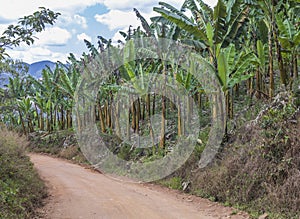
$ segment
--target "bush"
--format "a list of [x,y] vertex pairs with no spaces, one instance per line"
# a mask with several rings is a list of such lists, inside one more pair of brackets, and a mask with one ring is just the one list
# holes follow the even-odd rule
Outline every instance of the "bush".
[[79,164],[88,164],[88,162],[82,153],[80,148],[78,145],[77,140],[75,134],[73,130],[69,129],[70,130],[64,130],[56,131],[52,133],[44,132],[33,132],[28,135],[29,145],[27,149],[28,151],[36,153],[44,153],[62,158],[67,159]]
[[257,216],[266,212],[270,213],[268,218],[299,218],[300,206],[300,149],[300,113],[290,102],[280,101],[267,110],[257,119],[257,123],[251,123],[236,131],[236,134],[226,143],[221,157],[209,168],[199,170],[192,182],[193,186],[193,191],[199,191],[200,195],[209,196],[214,197],[216,201],[220,201],[230,205],[234,205],[247,210]]
[[171,177],[173,178],[168,178],[160,181],[159,183],[171,189],[181,190],[182,188],[182,179],[179,177]]
[[42,204],[42,199],[46,197],[46,191],[44,183],[40,179],[36,171],[34,170],[33,165],[25,154],[25,148],[27,144],[26,139],[15,133],[7,131],[6,129],[0,128],[0,210],[0,218],[31,218],[34,213],[34,210]]

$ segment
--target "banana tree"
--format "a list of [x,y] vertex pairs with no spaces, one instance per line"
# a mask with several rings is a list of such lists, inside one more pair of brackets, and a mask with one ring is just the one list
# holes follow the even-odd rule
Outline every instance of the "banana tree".
[[229,118],[233,118],[233,113],[232,88],[236,85],[254,76],[254,73],[249,73],[249,69],[255,64],[257,63],[257,59],[254,53],[250,51],[250,52],[244,50],[242,51],[236,51],[234,44],[230,44],[227,48],[221,49],[218,58],[217,56],[218,64],[218,71],[219,79],[221,83],[223,91],[225,95],[227,104],[227,111]]
[[58,78],[58,71],[57,67],[53,72],[49,67],[46,67],[46,68],[42,70],[42,78],[40,82],[41,86],[41,93],[44,99],[45,103],[46,124],[46,128],[49,132],[54,130],[55,122],[54,114],[55,112],[55,106],[58,100],[57,95],[57,89],[54,85],[54,80],[55,82]]
[[289,54],[290,54],[292,62],[291,63],[291,75],[295,80],[298,76],[298,63],[297,56],[299,53],[300,49],[300,29],[299,25],[296,24],[300,22],[300,21],[299,17],[294,13],[296,13],[295,8],[289,9],[287,14],[290,16],[284,16],[286,15],[282,12],[276,15],[276,21],[278,26],[279,34],[278,39],[280,43],[284,53]]
[[[153,10],[159,13],[165,18],[176,25],[186,33],[193,38],[194,41],[200,42],[200,44],[209,54],[211,64],[215,70],[217,76],[223,88],[224,93],[227,94],[230,86],[232,87],[243,79],[251,76],[242,76],[243,73],[241,68],[236,67],[236,70],[231,67],[232,63],[228,63],[228,55],[233,51],[233,47],[231,44],[238,35],[241,28],[247,21],[246,19],[249,9],[246,4],[241,1],[230,0],[226,2],[222,0],[218,1],[216,6],[212,9],[201,0],[196,1],[194,0],[186,0],[180,11],[165,3],[160,3],[161,8],[157,7]],[[189,19],[183,12],[187,10],[193,15]],[[223,65],[227,64],[233,69],[230,69]],[[246,57],[238,56],[241,60]],[[228,100],[226,104],[230,104]],[[230,109],[228,105],[226,109]],[[227,46],[230,48],[226,50]]]
[[[282,21],[277,14],[281,12],[285,5],[284,1],[266,0],[256,2],[259,10],[260,9],[264,16],[264,21],[268,29],[268,33],[269,55],[269,64],[270,86],[270,97],[272,97],[274,92],[274,81],[273,58],[273,44],[275,45],[277,62],[279,71],[280,79],[281,84],[286,86],[288,82],[288,77],[284,63],[283,57],[282,44],[280,41],[279,33],[279,29],[283,27]],[[285,2],[291,2],[290,0]]]
[[[23,98],[17,101],[17,106],[19,115],[23,130],[24,133],[26,134],[34,131],[34,127],[32,122],[34,114],[34,112],[32,102],[30,97],[23,97]],[[27,129],[26,126],[26,121],[27,123]]]
[[6,90],[5,107],[9,109],[16,110],[17,113],[13,113],[12,116],[17,116],[18,114],[19,119],[15,118],[16,119],[12,119],[17,122],[18,120],[21,123],[23,132],[26,133],[26,127],[22,116],[22,112],[20,111],[18,107],[16,107],[18,103],[17,102],[24,98],[26,94],[25,84],[26,82],[24,78],[18,76],[18,75],[15,77],[10,77],[9,80],[8,84],[5,87]]
[[[154,10],[159,13],[165,18],[175,24],[189,35],[193,37],[193,39],[200,42],[202,46],[209,51],[210,61],[217,70],[217,57],[220,49],[228,46],[233,41],[242,25],[246,22],[246,15],[248,11],[247,7],[241,1],[229,0],[226,5],[224,0],[219,0],[216,5],[213,10],[201,0],[197,1],[193,0],[186,0],[180,11],[165,3],[160,2],[161,8],[155,7]],[[189,19],[183,12],[187,10],[193,15]]]
[[66,115],[66,120],[67,128],[71,128],[72,126],[72,118],[71,120],[72,114],[71,115],[72,110],[74,101],[74,95],[76,87],[81,77],[80,72],[75,68],[72,65],[68,67],[66,66],[57,66],[58,70],[58,80],[53,82],[54,85],[58,88],[62,95],[62,99],[59,102],[60,108],[61,126],[62,130],[64,126],[64,109],[65,107]]
[[266,75],[267,71],[267,67],[268,49],[268,45],[263,43],[261,40],[257,40],[256,45],[257,66],[256,71],[256,89],[257,95],[259,98],[261,94],[265,94],[263,95],[268,96],[264,91],[263,77]]

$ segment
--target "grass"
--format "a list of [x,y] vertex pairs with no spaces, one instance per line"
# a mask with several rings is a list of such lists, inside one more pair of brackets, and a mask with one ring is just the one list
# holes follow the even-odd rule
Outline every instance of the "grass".
[[7,129],[0,128],[0,210],[0,218],[12,218],[16,219],[21,218],[32,218],[35,213],[35,208],[42,206],[42,201],[47,195],[46,188],[44,184],[33,167],[33,165],[25,154],[25,148],[28,143],[24,137],[22,137],[15,133],[5,130]]
[[292,103],[283,96],[278,103],[272,103],[270,108],[264,112],[262,116],[258,119],[256,124],[253,123],[245,124],[234,132],[224,144],[223,150],[212,165],[207,168],[199,170],[196,175],[192,177],[192,192],[203,197],[208,198],[214,197],[215,201],[224,203],[229,206],[233,206],[241,210],[248,211],[253,218],[256,218],[264,213],[268,213],[269,218],[283,218],[298,219],[300,210],[300,193],[299,156],[300,114]]
[[173,178],[169,178],[159,181],[158,182],[158,183],[171,189],[180,190],[182,189],[182,179],[179,177],[171,177]]
[[65,130],[61,131],[57,131],[52,133],[30,133],[29,138],[30,143],[28,147],[29,151],[37,153],[44,153],[62,158],[70,160],[78,164],[88,164],[88,162],[82,153],[79,147],[73,130]]

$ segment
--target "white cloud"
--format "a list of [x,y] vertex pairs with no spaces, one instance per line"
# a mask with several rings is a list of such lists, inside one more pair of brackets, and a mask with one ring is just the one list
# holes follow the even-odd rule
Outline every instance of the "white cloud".
[[[137,8],[139,10],[147,13],[151,11],[154,6],[158,6],[158,4],[159,0],[142,0],[144,1],[138,0],[121,0],[123,1],[117,0],[104,0],[103,4],[112,10],[124,10],[129,11],[133,9],[133,8]],[[183,4],[184,0],[166,0],[163,2],[165,2],[172,5],[173,6],[178,8]]]
[[110,30],[120,29],[130,25],[136,26],[138,23],[137,19],[133,12],[125,12],[118,10],[112,10],[107,13],[102,15],[95,15],[95,19],[99,22],[104,24],[108,26]]
[[[123,36],[118,32],[120,31],[117,31],[112,38],[112,42],[115,44],[117,44],[118,40],[121,40],[123,43],[125,41]],[[120,30],[126,33],[128,30],[128,28],[124,28],[126,29],[124,29]]]
[[[158,0],[110,0],[103,0],[103,4],[109,8],[107,9],[114,10],[130,11],[134,8],[136,8],[142,12],[144,12],[149,13],[155,6],[159,6],[158,2],[160,1]],[[184,2],[184,0],[165,0],[162,2],[165,2],[175,7],[176,8],[180,8]],[[204,0],[205,3],[211,6],[212,6],[216,5],[217,1],[218,0]]]
[[87,23],[86,18],[81,16],[77,14],[75,16],[74,14],[74,19],[76,23],[82,26],[82,28],[86,29],[87,27]]
[[[108,26],[110,30],[115,30],[122,29],[131,25],[134,27],[141,26],[140,22],[131,8],[137,8],[141,13],[144,18],[149,22],[151,17],[158,15],[157,13],[152,10],[154,6],[158,6],[158,0],[143,0],[145,1],[137,0],[104,0],[104,4],[110,9],[111,9],[108,13],[99,15],[99,14],[95,15],[95,19],[99,22]],[[183,4],[184,0],[166,0],[167,3],[179,9],[182,4]],[[218,0],[205,0],[205,2],[211,6],[214,6]]]
[[82,33],[77,35],[77,39],[80,41],[86,40],[90,42],[91,42],[91,37],[89,36],[85,33]]
[[0,34],[1,34],[5,31],[8,26],[9,25],[1,24],[0,25]]
[[[148,11],[151,10],[153,5],[157,4],[158,1],[156,0],[142,0],[144,1],[138,0],[121,0],[123,1],[117,0],[104,0],[103,4],[109,8],[109,9],[114,10],[131,10],[134,8],[140,9],[145,8],[147,8]],[[181,1],[183,0],[179,0]]]
[[[140,26],[141,24],[140,22],[133,11],[127,12],[122,11],[118,10],[112,10],[108,12],[108,13],[100,15],[95,15],[95,19],[99,22],[108,26],[110,30],[124,29],[125,27],[129,27],[130,24],[134,27]],[[157,13],[153,12],[151,12],[146,14],[144,13],[143,12],[142,16],[149,21],[149,18],[155,15]]]
[[217,4],[218,0],[204,0],[205,3],[212,7],[213,7]]
[[[159,6],[158,2],[161,0],[121,0],[103,0],[103,4],[109,8],[107,9],[114,10],[124,10],[129,11],[135,8],[143,12],[148,12],[152,11],[153,7],[158,6]],[[165,2],[175,7],[176,8],[180,8],[184,2],[184,0],[165,0],[162,2]],[[205,3],[211,6],[215,6],[218,0],[203,0]]]
[[66,62],[69,53],[62,53],[54,52],[46,48],[42,47],[30,47],[30,48],[18,50],[7,50],[7,53],[12,57],[15,59],[21,60],[28,63],[31,63],[42,60],[49,60],[54,62],[58,61],[58,60],[62,62]]
[[36,34],[36,36],[38,39],[37,41],[36,39],[35,45],[46,45],[50,46],[61,45],[65,45],[72,36],[70,32],[68,30],[60,28],[61,27],[51,27],[46,29],[42,32]]
[[[78,0],[63,0],[37,0],[39,1],[25,0],[20,1],[18,0],[0,0],[0,6],[1,4],[0,11],[1,16],[5,19],[15,19],[31,14],[35,11],[42,6],[62,13],[63,14],[69,13],[74,14],[84,10],[87,7],[97,4],[104,4],[108,9],[115,10],[131,10],[135,8],[144,12],[150,12],[154,6],[158,6],[159,0],[96,0],[84,0],[86,1]],[[166,0],[164,1],[178,8],[183,4],[184,0]],[[207,4],[212,5],[216,4],[217,0],[204,0]]]
[[73,28],[72,30],[71,28],[71,32],[74,36],[77,32],[77,30]]
[[70,26],[68,25],[76,24],[80,26],[81,28],[86,29],[88,28],[87,22],[86,18],[77,14],[73,15],[72,13],[66,12],[62,14],[61,14],[58,18],[55,24],[55,26],[66,27]]
[[0,0],[0,5],[2,5],[2,7],[0,7],[0,13],[3,18],[10,19],[16,19],[25,15],[31,14],[35,11],[39,9],[37,8],[42,6],[46,8],[50,8],[52,10],[57,10],[62,13],[67,12],[77,13],[80,11],[84,10],[86,7],[94,5],[97,3],[103,3],[103,0],[84,0],[86,1],[78,0],[71,0],[73,1],[67,0],[38,0],[40,1],[25,0],[21,1],[17,0]]

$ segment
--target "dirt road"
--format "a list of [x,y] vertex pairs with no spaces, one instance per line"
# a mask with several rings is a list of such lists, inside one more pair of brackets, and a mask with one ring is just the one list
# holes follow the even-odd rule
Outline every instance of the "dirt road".
[[188,218],[212,219],[215,218],[224,219],[222,218],[243,219],[248,217],[241,214],[233,214],[234,210],[230,208],[226,208],[203,199],[185,194],[155,185],[149,184],[142,184],[118,181],[104,175],[77,165],[68,162],[64,160],[49,157],[43,155],[31,154],[30,157],[42,178],[46,181],[51,195],[43,211],[44,213],[43,218],[60,219],[98,219],[102,218],[123,219],[127,218],[132,219],[137,218],[148,219],[164,218],[162,219],[175,218],[181,219]]

